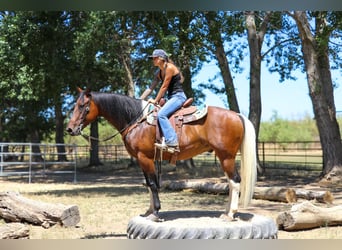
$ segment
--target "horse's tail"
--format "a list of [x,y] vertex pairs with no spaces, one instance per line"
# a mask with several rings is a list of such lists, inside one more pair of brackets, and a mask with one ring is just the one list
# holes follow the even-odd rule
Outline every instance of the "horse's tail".
[[241,156],[241,168],[240,172],[241,178],[241,192],[240,201],[243,207],[247,207],[249,203],[253,196],[254,190],[255,185],[257,177],[257,171],[256,148],[256,139],[254,126],[248,118],[242,115],[239,116],[243,119],[244,127],[244,137],[240,148]]

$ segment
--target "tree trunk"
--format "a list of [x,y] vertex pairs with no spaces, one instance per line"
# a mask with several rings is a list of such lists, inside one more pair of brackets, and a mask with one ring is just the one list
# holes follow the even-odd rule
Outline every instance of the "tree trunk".
[[[192,80],[191,82],[192,77],[191,64],[190,60],[192,56],[193,51],[192,50],[192,46],[195,46],[191,43],[189,43],[188,33],[186,32],[182,32],[178,33],[180,45],[179,43],[179,49],[180,55],[177,57],[173,57],[173,59],[177,60],[177,64],[180,68],[182,72],[184,78],[183,87],[184,91],[188,98],[192,97],[194,96],[194,92],[192,86]],[[185,12],[184,12],[182,17],[179,20],[179,26],[181,30],[187,30],[190,24],[189,21],[192,20],[189,16],[189,13]]]
[[[255,22],[255,16],[253,11],[251,11],[246,13],[246,24],[248,36],[248,40],[250,55],[250,92],[249,96],[250,100],[249,111],[249,120],[253,123],[255,130],[257,141],[258,142],[259,133],[261,116],[262,111],[261,92],[261,63],[262,59],[261,52],[263,42],[270,14],[267,14],[260,26],[260,30],[261,31],[257,32],[257,28]],[[260,164],[259,156],[257,153],[257,165],[258,173],[261,174],[265,171]],[[256,143],[257,148],[259,143]],[[258,148],[256,150],[258,153]]]
[[320,207],[313,205],[311,202],[307,201],[302,203],[294,205],[289,212],[284,212],[278,215],[277,220],[276,220],[279,228],[288,231],[292,231],[322,227],[342,225],[342,206],[326,207]]
[[121,58],[122,63],[126,73],[126,80],[127,88],[127,92],[126,94],[131,97],[133,97],[135,92],[134,84],[133,80],[132,71],[130,68],[130,58],[126,55],[122,55]]
[[48,228],[58,223],[59,224],[68,227],[74,226],[80,221],[80,217],[78,207],[75,205],[68,206],[61,204],[56,204],[46,203],[29,199],[22,196],[18,193],[14,192],[2,192],[0,195],[0,215],[5,221],[18,222],[27,222],[36,225],[40,225],[45,228]]
[[224,45],[220,34],[221,34],[220,30],[217,25],[218,25],[213,19],[212,15],[217,13],[207,12],[205,15],[210,28],[210,34],[213,38],[215,48],[214,49],[214,53],[217,59],[220,70],[224,84],[227,96],[227,100],[229,105],[229,109],[234,111],[240,114],[240,110],[235,92],[235,88],[228,61],[224,49]]
[[295,11],[293,17],[297,24],[302,44],[302,50],[306,71],[310,97],[312,101],[315,118],[319,133],[323,152],[323,169],[322,174],[327,181],[339,181],[342,177],[342,148],[341,137],[338,124],[336,118],[336,114],[334,102],[332,79],[331,80],[328,50],[328,43],[323,41],[328,39],[330,35],[323,31],[326,29],[325,22],[316,18],[316,38],[311,32],[309,23],[305,12],[299,11]]
[[6,137],[3,136],[4,132],[3,134],[4,131],[3,131],[4,115],[2,111],[0,114],[0,141],[5,142],[7,141]]
[[227,95],[228,102],[230,110],[232,110],[238,113],[240,113],[240,111],[237,99],[235,92],[235,89],[232,76],[231,75],[230,68],[225,53],[222,41],[221,40],[216,43],[216,47],[215,54],[219,63],[219,67],[221,72]]
[[55,135],[55,142],[58,144],[63,144],[57,146],[58,157],[58,161],[67,161],[65,146],[63,145],[64,143],[64,119],[60,105],[56,104],[55,107],[55,118],[56,122]]
[[[96,139],[91,139],[90,142],[90,147],[89,152],[90,150],[90,155],[89,166],[97,166],[102,165],[99,158],[99,141]],[[98,121],[96,120],[90,124],[90,134],[92,138],[99,138],[98,127]]]
[[183,61],[182,73],[184,77],[183,88],[185,93],[188,98],[193,97],[194,95],[193,89],[191,85],[192,84],[191,79],[191,71],[189,63],[184,63]]
[[40,143],[40,139],[39,132],[37,129],[33,128],[32,129],[29,134],[31,143],[35,144],[31,146],[32,157],[32,161],[36,162],[40,162],[44,161],[43,156],[42,158],[41,151],[39,145],[35,145]]

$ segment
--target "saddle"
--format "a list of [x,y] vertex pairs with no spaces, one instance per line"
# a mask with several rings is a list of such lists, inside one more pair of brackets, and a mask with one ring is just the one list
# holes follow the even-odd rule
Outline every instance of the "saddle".
[[[169,117],[169,120],[176,133],[178,138],[180,138],[182,133],[182,128],[183,124],[185,124],[193,122],[198,120],[204,117],[207,113],[207,106],[203,109],[199,109],[195,106],[192,106],[193,98],[190,98],[185,101],[180,109],[179,109]],[[160,142],[162,137],[160,129],[157,122],[157,114],[160,109],[165,103],[165,101],[161,101],[159,106],[155,106],[152,112],[148,115],[146,119],[147,123],[151,125],[156,126],[156,142]]]

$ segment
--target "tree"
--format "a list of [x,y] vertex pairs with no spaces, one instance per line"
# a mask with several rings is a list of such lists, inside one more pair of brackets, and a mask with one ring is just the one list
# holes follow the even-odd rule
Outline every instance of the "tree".
[[256,137],[258,138],[262,108],[261,103],[261,94],[260,89],[261,83],[261,64],[263,57],[262,52],[262,48],[264,39],[270,19],[271,12],[267,12],[264,17],[260,22],[256,22],[255,17],[255,11],[249,11],[245,13],[246,17],[247,36],[250,54],[249,58],[250,62],[250,99],[249,114],[249,118],[252,122],[255,128],[256,132]]
[[[225,43],[233,41],[232,37],[238,36],[243,33],[241,13],[217,12],[205,12],[204,16],[207,24],[207,28],[208,32],[207,37],[207,46],[209,50],[214,56],[218,63],[224,84],[224,87],[230,109],[239,113],[240,111],[237,99],[229,62],[235,61],[234,68],[235,70],[239,70],[239,64],[242,59],[242,52],[244,48],[243,44],[238,43],[238,45],[231,43],[229,48],[229,52],[225,52]],[[233,56],[235,52],[237,55]]]
[[[51,124],[47,112],[48,102],[38,98],[41,96],[45,96],[43,90],[48,89],[42,83],[43,75],[41,71],[36,71],[29,62],[37,61],[38,55],[31,50],[30,46],[37,43],[37,37],[33,35],[36,27],[31,22],[26,13],[20,12],[16,13],[10,12],[3,12],[1,18],[0,32],[1,34],[1,45],[0,50],[2,62],[0,68],[1,77],[2,75],[0,90],[2,94],[2,114],[3,124],[9,124],[7,131],[2,131],[6,134],[12,130],[18,130],[14,133],[8,133],[11,135],[6,139],[26,141],[31,139],[35,142],[39,142],[42,137],[50,132]],[[18,134],[19,130],[24,133]],[[17,121],[12,119],[18,119]]]
[[[20,125],[26,128],[27,138],[10,138],[14,140],[38,142],[55,130],[55,143],[64,143],[63,108],[64,96],[60,93],[64,93],[73,75],[69,73],[72,68],[70,52],[73,46],[72,40],[75,29],[71,20],[74,20],[74,12],[54,11],[48,12],[40,11],[36,12],[28,11],[20,11],[16,12],[2,12],[0,32],[3,40],[1,44],[1,61],[6,64],[1,69],[2,80],[1,89],[6,92],[7,104],[6,110],[11,110],[17,112],[22,121]],[[57,148],[59,154],[59,160],[65,160],[65,147],[61,146]],[[6,91],[10,85],[9,91]]]
[[[315,118],[319,133],[323,151],[323,174],[325,180],[331,180],[336,178],[342,179],[342,147],[340,130],[336,118],[336,112],[333,93],[333,86],[330,69],[329,50],[329,39],[336,27],[341,29],[342,19],[341,13],[315,12],[311,15],[303,11],[295,11],[289,14],[295,21],[297,25],[301,42],[301,48],[303,55],[309,89],[309,93],[313,106]],[[315,23],[314,29],[310,24],[310,17],[312,17]]]
[[[246,17],[247,36],[249,48],[250,72],[250,91],[249,98],[250,96],[249,114],[249,118],[255,127],[256,137],[258,142],[259,134],[260,124],[262,108],[261,97],[261,64],[263,57],[262,52],[262,48],[264,40],[270,20],[272,12],[266,12],[262,21],[257,22],[255,19],[255,11],[249,11],[245,13]],[[258,165],[258,171],[262,173],[262,169],[260,168],[259,159],[257,159]],[[258,143],[256,145],[258,148]]]

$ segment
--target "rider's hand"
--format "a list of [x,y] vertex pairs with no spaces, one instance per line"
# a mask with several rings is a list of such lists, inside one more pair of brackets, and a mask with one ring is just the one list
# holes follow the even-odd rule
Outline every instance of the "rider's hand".
[[155,99],[152,98],[148,100],[149,103],[156,104],[156,103]]

